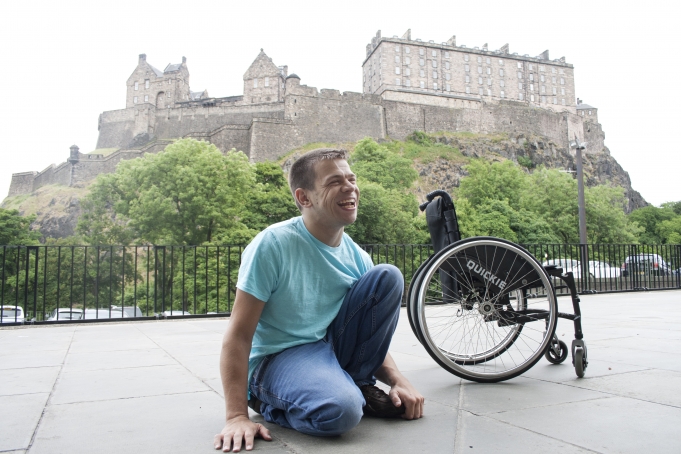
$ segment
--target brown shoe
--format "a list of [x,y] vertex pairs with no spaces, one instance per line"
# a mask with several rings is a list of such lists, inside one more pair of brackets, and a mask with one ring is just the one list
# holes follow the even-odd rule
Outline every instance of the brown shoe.
[[250,400],[248,400],[248,404],[249,408],[250,408],[258,414],[261,414],[261,411],[262,401],[253,396],[252,396]]
[[399,407],[394,406],[389,396],[381,389],[373,385],[362,385],[360,389],[365,399],[366,404],[363,408],[364,415],[382,418],[395,418],[400,416],[405,413],[405,406],[403,405]]

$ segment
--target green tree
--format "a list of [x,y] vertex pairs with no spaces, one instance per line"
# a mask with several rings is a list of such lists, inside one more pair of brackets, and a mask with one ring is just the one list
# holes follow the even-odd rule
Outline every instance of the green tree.
[[380,145],[370,138],[366,138],[357,143],[352,154],[352,170],[359,177],[371,182],[378,183],[386,189],[408,189],[418,177],[418,173],[412,168],[412,162],[396,153],[390,151],[385,147]]
[[660,208],[653,206],[648,206],[636,209],[630,213],[628,217],[630,222],[635,223],[642,229],[639,235],[639,241],[644,244],[662,244],[666,243],[666,236],[662,231],[662,224],[666,221],[670,221],[676,217],[672,207],[665,204]]
[[255,175],[256,187],[247,203],[242,221],[250,229],[256,233],[270,225],[300,215],[299,211],[295,204],[286,179],[280,166],[272,162],[255,163]]
[[662,221],[658,230],[662,238],[664,243],[669,244],[681,244],[681,216],[677,216],[672,219]]
[[494,162],[478,159],[470,162],[466,169],[469,175],[461,180],[458,195],[469,200],[473,206],[483,206],[489,200],[507,201],[508,205],[515,210],[519,209],[522,195],[527,187],[527,176],[513,161]]
[[108,243],[121,241],[126,244],[133,239],[156,244],[164,243],[197,245],[212,241],[217,233],[232,229],[243,230],[244,226],[240,220],[254,188],[255,179],[252,167],[243,153],[231,150],[225,156],[212,144],[191,139],[181,139],[168,146],[163,152],[120,163],[115,173],[98,178],[84,205],[85,214],[77,230],[92,241]]
[[41,236],[39,231],[30,229],[30,225],[35,219],[35,215],[25,217],[21,216],[17,210],[9,210],[0,208],[0,245],[32,245],[37,243]]

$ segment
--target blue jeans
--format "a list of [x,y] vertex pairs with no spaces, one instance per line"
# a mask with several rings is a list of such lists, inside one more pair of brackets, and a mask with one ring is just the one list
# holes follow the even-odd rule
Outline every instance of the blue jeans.
[[403,277],[398,269],[391,265],[377,265],[358,280],[348,292],[337,316],[329,327],[325,338],[316,342],[293,347],[276,354],[265,357],[255,370],[250,383],[250,393],[263,402],[260,410],[266,421],[311,435],[324,436],[340,435],[359,424],[365,402],[359,387],[366,384],[376,384],[374,374],[383,363],[397,324],[404,285]]

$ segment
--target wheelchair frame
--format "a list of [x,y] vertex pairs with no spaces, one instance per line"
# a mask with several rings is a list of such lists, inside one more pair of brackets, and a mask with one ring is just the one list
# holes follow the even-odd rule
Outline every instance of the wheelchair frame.
[[[587,351],[582,332],[580,302],[572,272],[564,273],[558,266],[542,266],[530,253],[520,246],[502,239],[490,237],[478,237],[461,240],[456,212],[448,192],[437,190],[427,195],[427,201],[420,206],[421,211],[426,211],[428,225],[435,252],[418,268],[411,281],[407,296],[407,312],[412,330],[434,360],[448,371],[462,378],[480,382],[496,382],[510,379],[527,371],[543,356],[552,364],[560,364],[568,357],[567,345],[556,337],[557,318],[572,320],[575,332],[570,351],[577,376],[583,377],[588,364]],[[570,292],[574,314],[559,312],[555,290],[564,288]],[[545,321],[544,331],[536,330],[532,322]],[[551,277],[560,279],[562,285],[555,287]],[[461,338],[457,344],[452,338]],[[538,309],[528,308],[534,304]]]

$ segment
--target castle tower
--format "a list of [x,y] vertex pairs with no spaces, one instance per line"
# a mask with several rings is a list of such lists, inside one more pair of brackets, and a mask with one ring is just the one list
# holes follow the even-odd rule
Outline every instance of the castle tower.
[[182,56],[182,63],[168,64],[162,72],[147,62],[145,54],[140,54],[137,66],[127,81],[126,108],[142,105],[152,105],[158,108],[172,107],[177,102],[187,101],[191,99],[189,83],[189,74],[186,63],[186,58]]
[[243,77],[244,83],[244,103],[255,103],[279,102],[283,101],[285,79],[288,68],[284,66],[280,68],[276,66],[268,56],[261,50],[259,54],[246,72]]

